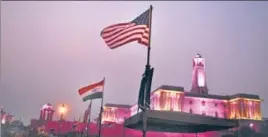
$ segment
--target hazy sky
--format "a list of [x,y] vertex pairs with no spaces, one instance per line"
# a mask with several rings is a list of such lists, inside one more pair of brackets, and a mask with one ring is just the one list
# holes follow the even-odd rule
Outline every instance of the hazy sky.
[[[206,59],[206,70],[209,93],[224,95],[238,93],[258,94],[263,99],[262,106],[263,115],[268,117],[268,110],[263,107],[268,105],[268,67],[267,63],[268,53],[268,2],[215,2],[211,1],[207,2],[123,2],[48,2],[6,2],[1,2],[1,85],[0,104],[8,111],[21,118],[28,123],[30,118],[38,118],[40,107],[44,104],[49,102],[56,106],[62,103],[67,103],[71,111],[67,114],[69,119],[82,115],[88,104],[83,102],[77,92],[79,87],[101,80],[105,75],[106,79],[104,102],[115,103],[134,104],[137,100],[140,81],[146,62],[146,48],[136,43],[129,44],[115,50],[110,50],[101,38],[100,33],[103,28],[112,24],[132,20],[147,9],[151,3],[154,7],[152,23],[152,43],[151,64],[155,69],[152,90],[164,84],[179,86],[184,86],[186,90],[191,88],[192,58],[199,51]],[[98,114],[99,101],[94,101],[93,118]]]

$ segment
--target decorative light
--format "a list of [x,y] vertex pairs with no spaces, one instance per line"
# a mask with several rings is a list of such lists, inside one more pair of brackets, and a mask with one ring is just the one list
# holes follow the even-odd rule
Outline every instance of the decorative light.
[[1,122],[3,124],[7,123],[6,122],[5,118],[3,118]]
[[253,128],[254,126],[253,122],[252,124],[251,122],[249,125],[250,128]]
[[61,114],[65,114],[67,111],[67,109],[64,105],[64,103],[59,109],[59,113]]

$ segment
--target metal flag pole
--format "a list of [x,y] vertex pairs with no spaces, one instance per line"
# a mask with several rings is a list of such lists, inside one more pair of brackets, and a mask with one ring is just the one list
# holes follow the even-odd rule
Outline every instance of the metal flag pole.
[[2,109],[4,108],[0,107],[0,137],[2,137]]
[[[101,137],[101,129],[102,125],[101,127],[102,123],[102,119],[103,105],[103,101],[104,95],[102,95],[101,104],[100,112],[99,117],[99,134],[98,132],[99,137]],[[105,85],[105,76],[103,80],[104,81],[104,85]],[[104,91],[104,86],[103,87],[103,93]]]
[[[145,73],[150,71],[150,58],[151,44],[151,40],[152,24],[152,13],[153,7],[154,6],[150,5],[150,9],[149,22],[149,44],[147,50],[147,58],[146,71]],[[146,111],[147,109],[146,104],[147,106],[146,101],[147,92],[151,92],[146,90],[145,89],[144,95],[144,99],[143,103],[144,102],[143,106],[145,107],[143,114],[143,137],[146,137],[147,127],[147,115]],[[147,81],[146,83],[148,83],[148,78]]]
[[101,106],[99,116],[99,134],[98,132],[99,136],[100,137],[101,137],[101,131],[102,125],[101,127],[102,123],[102,119],[103,105],[103,98],[102,96],[101,102]]
[[[127,136],[126,135],[126,128],[123,124],[123,137]],[[124,121],[126,121],[126,119],[128,118],[124,117]]]
[[88,114],[89,112],[88,117],[86,124],[87,122],[86,126],[87,130],[86,131],[86,137],[88,137],[90,130],[90,121],[91,111],[93,100],[91,100],[89,105],[90,105],[89,109],[87,110],[89,111]]
[[152,28],[151,30],[152,26],[152,13],[153,7],[154,6],[150,5],[150,9],[149,22],[149,44],[147,50],[147,65],[145,66],[150,67],[150,58],[151,44],[151,36]]

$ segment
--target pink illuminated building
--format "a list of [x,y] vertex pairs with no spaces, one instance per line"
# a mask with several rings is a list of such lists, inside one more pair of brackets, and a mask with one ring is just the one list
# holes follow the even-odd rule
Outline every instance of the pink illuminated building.
[[40,126],[44,125],[48,122],[53,120],[53,115],[55,111],[53,107],[50,103],[46,103],[48,104],[43,105],[41,109],[40,110],[40,114],[39,119],[31,119],[31,126],[34,128],[36,128]]
[[[189,90],[185,90],[184,87],[164,85],[151,92],[151,99],[150,110],[184,112],[191,114],[195,114],[207,116],[215,118],[232,119],[239,119],[239,123],[240,127],[244,126],[248,126],[258,132],[262,123],[262,117],[260,105],[261,105],[261,100],[258,95],[243,94],[241,93],[226,96],[220,95],[213,95],[208,93],[208,89],[206,81],[205,68],[205,59],[199,54],[193,57],[192,84],[192,88]],[[102,116],[102,137],[142,137],[142,132],[137,130],[124,128],[123,124],[125,119],[137,114],[137,104],[131,105],[109,104],[105,104]],[[82,132],[88,132],[88,134],[98,134],[98,124],[92,120],[91,123],[78,123],[74,121],[52,121],[52,116],[54,111],[52,105],[48,104],[43,107],[47,109],[41,109],[40,120],[38,121],[48,121],[44,124],[46,132],[50,132],[50,129],[54,129],[56,133],[63,134],[75,131]],[[156,132],[149,131],[146,137],[195,137],[196,134]],[[232,132],[237,129],[231,129],[233,130],[201,133],[197,137],[221,137],[221,135]],[[77,125],[76,129],[72,129],[74,124]],[[84,118],[89,117],[86,112]],[[42,110],[50,110],[45,112]]]
[[104,107],[103,117],[102,121],[104,122],[108,122],[123,123],[124,121],[124,119],[129,118],[131,115],[130,107],[132,106],[128,105],[120,105],[110,104],[106,104]]
[[[255,126],[256,127],[261,124],[262,118],[260,104],[261,106],[261,100],[258,95],[243,94],[241,93],[226,96],[220,95],[213,95],[209,94],[206,81],[205,68],[205,59],[198,53],[193,59],[192,82],[192,87],[190,92],[186,91],[183,87],[164,85],[151,92],[151,109],[161,111],[170,111],[183,112],[202,115],[207,116],[219,118],[230,119],[241,119],[241,125],[247,125],[251,127]],[[121,123],[125,116],[127,118],[137,113],[137,105],[135,104],[131,106],[125,105],[107,104],[104,108],[103,119],[107,122]]]
[[[254,95],[244,94],[240,93],[228,96],[214,95],[208,94],[208,90],[206,82],[205,71],[205,59],[200,56],[202,55],[198,54],[193,58],[193,69],[192,84],[192,88],[189,92],[185,91],[183,87],[163,85],[158,88],[152,92],[151,97],[151,110],[167,111],[171,111],[184,112],[203,115],[214,117],[224,118],[229,119],[240,119],[257,120],[261,120],[262,118],[261,112],[260,108],[261,100],[258,95]],[[104,115],[104,119],[115,122],[121,121],[122,117],[117,111],[124,110],[124,115],[134,115],[137,111],[137,105],[130,106],[126,105],[114,105],[110,104],[105,106]],[[127,110],[131,112],[129,114]]]
[[40,118],[38,119],[42,120],[47,121],[52,121],[54,111],[55,111],[52,105],[48,103],[49,104],[46,104],[41,108],[40,113]]
[[208,91],[206,83],[205,70],[205,59],[199,54],[197,54],[193,59],[193,64],[192,81],[192,87],[191,91],[195,93],[201,93],[208,94]]
[[0,115],[0,122],[3,124],[7,123],[11,123],[13,120],[14,116],[5,112],[2,107],[1,109],[0,107],[0,112],[1,110]]

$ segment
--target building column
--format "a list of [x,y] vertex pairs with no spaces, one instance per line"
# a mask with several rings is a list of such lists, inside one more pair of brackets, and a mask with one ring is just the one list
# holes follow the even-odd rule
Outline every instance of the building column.
[[43,112],[41,108],[40,113],[39,121],[40,120],[41,120],[43,116]]
[[46,116],[45,110],[42,110],[42,120],[45,120],[45,114]]

